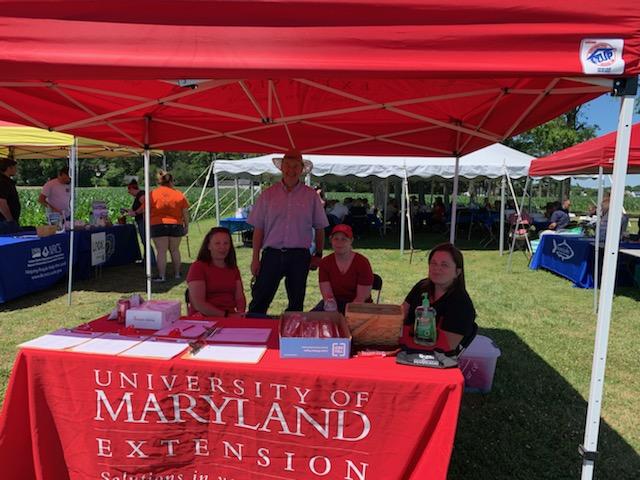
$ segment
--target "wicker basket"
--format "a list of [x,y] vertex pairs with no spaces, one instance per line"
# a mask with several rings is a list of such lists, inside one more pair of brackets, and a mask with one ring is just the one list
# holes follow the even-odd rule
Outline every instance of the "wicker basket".
[[348,325],[352,335],[352,342],[356,345],[368,345],[391,346],[398,345],[402,330],[404,316],[401,305],[362,303],[351,303],[347,304],[345,316]]
[[36,226],[36,232],[39,237],[47,237],[55,234],[57,230],[57,226],[55,225],[38,225],[40,226]]

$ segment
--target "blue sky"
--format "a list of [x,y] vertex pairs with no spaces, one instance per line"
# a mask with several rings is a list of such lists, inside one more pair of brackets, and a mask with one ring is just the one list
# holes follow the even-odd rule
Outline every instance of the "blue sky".
[[[590,124],[595,124],[599,126],[598,136],[614,131],[617,127],[620,99],[611,97],[608,93],[588,103],[581,109],[581,113],[585,121]],[[627,178],[627,185],[636,185],[640,184],[640,175],[629,175]],[[587,180],[578,180],[577,183],[587,187],[597,187],[596,181]],[[633,123],[640,122],[640,115],[634,113]]]

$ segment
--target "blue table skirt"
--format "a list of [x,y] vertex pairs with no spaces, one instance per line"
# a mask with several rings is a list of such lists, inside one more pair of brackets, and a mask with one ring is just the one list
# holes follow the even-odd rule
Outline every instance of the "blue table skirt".
[[[0,236],[0,303],[37,291],[47,289],[67,275],[68,270],[70,233],[66,232],[39,239],[36,235]],[[103,266],[114,266],[132,263],[141,258],[135,226],[130,224],[76,232],[74,240],[74,277],[78,279],[90,278],[92,273],[91,260],[91,233],[106,231],[107,261]]]
[[116,225],[110,227],[100,228],[96,228],[89,230],[76,231],[74,241],[74,275],[76,279],[85,279],[90,278],[92,274],[91,257],[91,236],[93,233],[106,232],[106,262],[101,266],[106,267],[125,265],[141,260],[141,255],[137,237],[136,227],[132,224]]
[[[550,234],[541,236],[537,249],[530,263],[530,269],[544,268],[572,281],[578,288],[594,288],[594,272],[595,250],[593,238],[579,236]],[[621,243],[619,248],[639,249],[640,244],[636,243]],[[628,279],[621,277],[623,273],[619,267],[616,284],[629,283]],[[619,257],[618,266],[623,265]]]
[[220,220],[220,226],[228,229],[232,233],[240,232],[245,231],[251,230],[254,228],[248,223],[246,218],[238,218],[231,217],[225,218]]
[[35,235],[29,235],[17,237],[6,236],[0,237],[0,256],[1,260],[0,273],[0,304],[29,293],[46,289],[53,285],[67,275],[69,255],[69,236],[65,234],[57,234],[44,238],[40,238]]

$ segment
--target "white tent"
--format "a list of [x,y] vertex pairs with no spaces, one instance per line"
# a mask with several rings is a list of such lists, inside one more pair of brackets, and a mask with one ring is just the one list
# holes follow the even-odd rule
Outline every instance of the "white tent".
[[[505,187],[505,174],[511,178],[522,178],[528,175],[529,166],[534,157],[501,144],[494,144],[458,158],[457,166],[455,157],[408,157],[386,156],[304,155],[304,158],[313,162],[312,177],[326,181],[345,180],[359,180],[393,179],[402,180],[403,192],[401,196],[402,212],[406,211],[406,179],[411,180],[434,178],[454,179],[454,191],[457,192],[458,176],[469,179],[480,178],[503,178],[500,237],[500,252],[503,252]],[[216,160],[213,167],[214,183],[217,184],[218,175],[229,175],[238,178],[255,180],[279,176],[280,172],[273,163],[274,158],[282,156],[282,154],[270,154],[242,160]],[[451,239],[453,242],[456,228],[456,197],[454,192],[452,215]],[[401,253],[404,249],[404,223],[402,221],[400,247]],[[220,199],[216,188],[216,206]]]

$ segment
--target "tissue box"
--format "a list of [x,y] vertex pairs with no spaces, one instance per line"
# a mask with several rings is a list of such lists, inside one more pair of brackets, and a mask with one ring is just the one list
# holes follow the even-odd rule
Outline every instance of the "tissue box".
[[491,391],[494,376],[497,358],[501,355],[501,351],[490,338],[481,335],[477,335],[467,349],[463,351],[458,360],[459,367],[464,377],[465,383],[465,392],[486,393]]
[[[280,319],[280,326],[279,330],[280,336],[280,358],[313,358],[346,359],[350,358],[351,348],[351,337],[343,315],[337,312],[285,312]],[[303,320],[331,320],[337,327],[341,337],[329,338],[315,338],[283,336],[283,329],[286,319],[293,315],[299,315]]]
[[181,313],[181,301],[159,300],[150,300],[137,307],[132,307],[127,310],[126,317],[126,326],[142,329],[158,330],[167,327],[178,319]]

